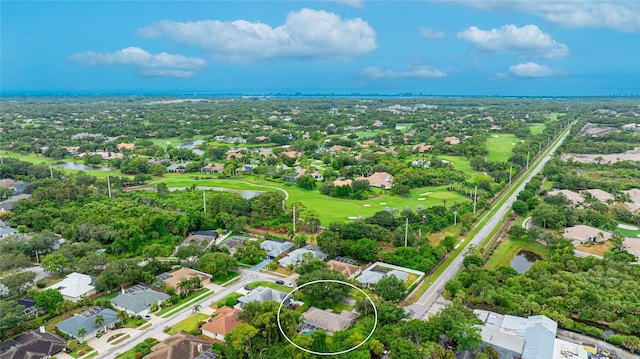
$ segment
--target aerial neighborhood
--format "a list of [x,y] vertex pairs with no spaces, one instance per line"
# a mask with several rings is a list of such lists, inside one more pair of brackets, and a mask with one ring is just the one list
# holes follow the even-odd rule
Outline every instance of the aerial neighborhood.
[[33,358],[89,358],[250,359],[315,357],[301,350],[327,354],[345,351],[349,358],[511,358],[538,359],[631,358],[640,352],[640,273],[640,132],[636,131],[640,108],[637,100],[459,98],[344,98],[214,97],[170,99],[149,97],[100,101],[81,97],[70,100],[32,99],[30,105],[0,98],[0,359]]

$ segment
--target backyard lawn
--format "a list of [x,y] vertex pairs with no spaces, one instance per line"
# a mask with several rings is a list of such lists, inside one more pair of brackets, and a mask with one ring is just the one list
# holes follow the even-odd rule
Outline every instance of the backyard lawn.
[[487,141],[487,147],[488,153],[487,158],[487,162],[502,162],[508,160],[512,153],[513,148],[515,144],[521,141],[515,135],[511,134],[493,134]]
[[189,333],[197,328],[197,322],[202,321],[208,319],[207,315],[203,313],[195,313],[177,324],[170,328],[167,334],[172,335],[182,331]]
[[622,234],[626,237],[629,237],[636,238],[640,237],[640,229],[636,226],[621,223],[615,230],[616,231]]
[[531,123],[530,126],[530,130],[533,135],[537,135],[541,134],[544,130],[546,126],[544,123]]

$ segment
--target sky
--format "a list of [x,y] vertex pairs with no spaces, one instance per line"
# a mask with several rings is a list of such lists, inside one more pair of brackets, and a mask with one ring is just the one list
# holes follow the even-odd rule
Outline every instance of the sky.
[[640,95],[640,1],[557,1],[493,0],[403,1],[389,0],[295,1],[12,1],[0,0],[0,90],[1,94],[70,92],[85,93],[150,93],[155,92],[271,94],[278,93],[393,94],[511,96],[585,96]]

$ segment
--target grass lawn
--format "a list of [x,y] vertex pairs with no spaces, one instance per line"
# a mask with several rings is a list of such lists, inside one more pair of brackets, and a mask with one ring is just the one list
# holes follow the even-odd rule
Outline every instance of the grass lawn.
[[249,288],[253,289],[260,286],[266,287],[286,293],[290,292],[293,289],[282,285],[280,285],[273,282],[267,281],[257,281],[259,282],[255,282],[248,284]]
[[375,137],[378,134],[385,131],[356,131],[358,132],[353,132],[358,136],[358,140]]
[[20,153],[2,150],[0,152],[0,156],[5,157],[11,157],[16,158],[22,161],[29,162],[35,164],[39,164],[44,163],[49,164],[57,161],[43,156],[42,156],[31,153],[27,155],[20,154]]
[[215,284],[221,285],[234,278],[239,276],[239,272],[229,271],[228,270],[227,275],[223,276],[217,276],[213,282]]
[[154,145],[165,148],[169,145],[173,147],[175,147],[179,145],[184,142],[194,141],[197,140],[202,139],[206,136],[202,135],[195,135],[192,139],[188,141],[182,140],[178,137],[162,138],[152,138],[151,141],[152,141]]
[[[213,304],[210,306],[214,309],[218,309],[223,307],[228,299],[233,298],[237,300],[238,298],[244,296],[241,294],[235,292],[228,295],[219,301],[215,304]],[[216,305],[215,306],[215,307],[212,306]]]
[[544,123],[531,123],[529,127],[530,127],[530,130],[533,135],[537,135],[541,134],[544,130],[546,126]]
[[556,121],[560,115],[565,115],[565,113],[561,113],[553,112],[555,113],[551,113],[546,116],[548,120]]
[[520,139],[516,138],[516,136],[512,134],[492,134],[487,140],[487,150],[488,148],[487,162],[502,162],[507,160],[511,156],[513,148],[515,144],[521,141]]
[[[443,199],[446,199],[448,204],[453,204],[454,201],[461,202],[469,200],[455,192],[447,192],[447,186],[429,187],[413,189],[408,197],[392,196],[386,191],[376,189],[379,194],[367,200],[354,200],[329,197],[316,190],[312,191],[302,189],[294,185],[269,181],[263,179],[256,181],[253,176],[245,176],[239,179],[193,179],[194,174],[170,174],[153,182],[155,183],[164,182],[169,187],[188,187],[192,185],[217,187],[233,189],[250,190],[276,190],[259,186],[270,186],[285,190],[289,195],[289,202],[301,202],[309,209],[315,209],[324,225],[334,221],[347,221],[351,217],[363,216],[367,217],[388,207],[402,211],[405,206],[409,206],[414,209],[419,205],[426,207],[443,204]],[[340,208],[339,212],[335,208]]]
[[169,307],[164,308],[154,314],[158,316],[163,316],[170,312],[178,311],[191,304],[192,300],[194,302],[198,300],[203,299],[207,296],[214,293],[208,289],[204,288],[196,292],[185,298],[181,298],[176,304]]
[[172,335],[177,333],[181,331],[184,331],[188,333],[196,329],[197,325],[197,321],[200,321],[208,319],[208,315],[201,313],[195,313],[184,320],[176,324],[175,326],[171,327],[167,334]]
[[505,238],[487,262],[485,266],[487,269],[494,270],[502,266],[509,266],[512,259],[522,250],[528,250],[536,253],[545,258],[550,252],[548,248],[541,244],[533,241],[525,240],[527,241],[520,240],[516,240],[509,238]]
[[[451,163],[454,168],[470,176],[474,176],[479,173],[471,168],[469,160],[463,157],[458,156],[446,155],[439,155],[435,157],[441,160],[445,160]],[[410,160],[418,159],[423,158],[420,154],[414,157],[410,158]]]
[[640,228],[636,227],[638,226],[633,226],[639,229],[634,230],[617,227],[615,230],[616,231],[622,234],[626,237],[638,238],[638,237],[640,234]]

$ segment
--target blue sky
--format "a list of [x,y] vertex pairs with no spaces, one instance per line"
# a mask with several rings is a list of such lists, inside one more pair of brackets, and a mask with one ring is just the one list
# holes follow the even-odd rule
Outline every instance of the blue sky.
[[625,94],[640,94],[640,1],[508,1],[486,0],[460,1],[194,1],[70,1],[66,2],[4,1],[0,2],[0,91],[5,92],[89,92],[93,93],[165,91],[222,93],[227,92],[256,93],[296,92],[349,93],[419,93],[428,95],[575,96]]

